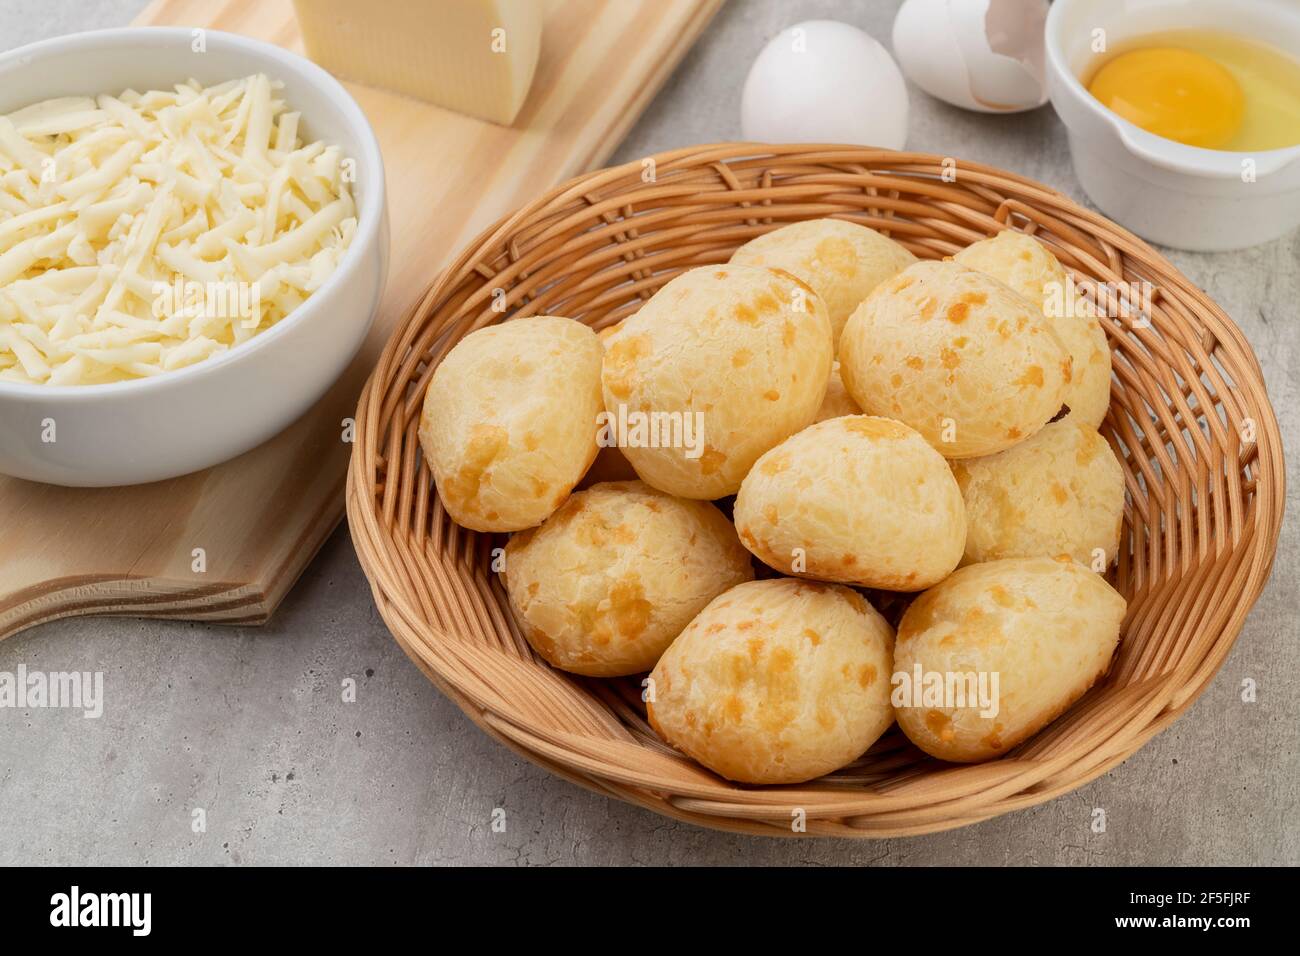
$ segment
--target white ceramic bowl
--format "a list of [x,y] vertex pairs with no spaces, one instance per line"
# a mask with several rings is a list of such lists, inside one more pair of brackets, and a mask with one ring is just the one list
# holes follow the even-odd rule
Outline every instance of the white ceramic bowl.
[[370,326],[386,280],[389,238],[382,159],[374,133],[359,106],[332,76],[308,60],[267,43],[220,31],[202,31],[203,52],[195,52],[199,37],[188,28],[125,28],[77,34],[41,42],[0,55],[0,114],[52,97],[165,88],[193,77],[205,85],[260,72],[284,83],[283,98],[302,115],[303,136],[339,145],[344,155],[355,159],[358,229],[336,272],[298,309],[240,346],[189,367],[148,378],[101,385],[57,387],[0,382],[0,473],[37,481],[76,486],[110,486],[155,481],[199,470],[239,455],[283,430],[319,399],[353,358]]
[[1108,47],[1135,36],[1179,29],[1223,30],[1272,45],[1300,57],[1300,5],[1293,0],[1055,0],[1046,23],[1046,53],[1049,96],[1067,129],[1074,168],[1087,195],[1108,216],[1147,239],[1180,249],[1215,251],[1243,248],[1278,238],[1300,225],[1300,146],[1253,153],[1210,150],[1181,144],[1149,133],[1113,113],[1091,96],[1078,79],[1094,56],[1092,46],[1097,30],[1104,30]]

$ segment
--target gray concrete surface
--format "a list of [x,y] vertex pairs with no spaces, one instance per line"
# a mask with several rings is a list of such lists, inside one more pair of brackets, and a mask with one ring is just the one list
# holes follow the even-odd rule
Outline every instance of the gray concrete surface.
[[[1215,681],[1187,715],[1135,756],[1086,787],[1046,805],[944,835],[869,843],[742,838],[694,828],[576,789],[496,745],[425,681],[391,641],[373,605],[345,528],[335,534],[267,628],[243,629],[129,620],[71,620],[40,627],[0,644],[0,672],[18,669],[105,671],[105,714],[95,721],[70,711],[0,709],[0,863],[653,864],[1295,864],[1300,862],[1300,654],[1298,650],[1300,551],[1294,491],[1272,581]],[[786,25],[811,17],[843,18],[887,39],[895,1],[732,0],[619,150],[619,161],[680,145],[738,137],[738,98],[744,71],[765,40]],[[1289,444],[1288,471],[1299,475],[1300,397],[1295,306],[1300,300],[1300,238],[1294,236],[1260,248],[1217,256],[1171,252],[1171,259],[1235,316],[1259,353]],[[947,107],[912,89],[911,147],[992,163],[1031,176],[1083,198],[1069,165],[1062,128],[1049,108],[1017,117],[982,117]],[[0,5],[0,44],[10,46],[77,29],[127,22],[140,1],[21,0]],[[1258,700],[1244,704],[1239,689],[1247,677],[1258,683]],[[1106,833],[1090,831],[1095,807],[1107,811]],[[341,681],[357,680],[356,703],[342,702]],[[505,833],[490,826],[494,807],[506,810]],[[205,811],[206,832],[193,832],[194,809]]]

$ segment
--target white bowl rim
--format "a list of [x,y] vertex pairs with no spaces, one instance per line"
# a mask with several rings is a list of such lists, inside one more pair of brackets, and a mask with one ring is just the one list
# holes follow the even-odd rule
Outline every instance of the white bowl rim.
[[[231,32],[204,28],[205,37],[254,53],[302,76],[305,80],[322,88],[338,104],[359,141],[364,155],[357,158],[373,171],[373,184],[358,211],[358,229],[337,267],[311,296],[276,324],[228,350],[185,367],[146,377],[99,384],[69,385],[32,384],[0,381],[0,398],[23,398],[59,402],[95,396],[105,397],[151,392],[219,372],[222,367],[238,361],[287,333],[289,329],[309,320],[337,285],[358,269],[365,250],[377,242],[385,211],[386,191],[382,155],[374,131],[360,106],[337,79],[309,59],[264,41]],[[0,54],[0,69],[45,53],[73,51],[103,44],[129,47],[132,41],[143,45],[192,39],[193,28],[152,26],[115,28],[80,32],[42,40]],[[189,77],[179,77],[175,82],[184,82]]]
[[1217,150],[1183,144],[1147,131],[1109,109],[1096,99],[1067,65],[1059,40],[1059,25],[1069,0],[1055,0],[1051,3],[1045,27],[1045,46],[1047,62],[1090,112],[1109,123],[1132,144],[1144,147],[1143,158],[1158,161],[1145,154],[1159,148],[1164,153],[1158,162],[1168,168],[1194,175],[1215,176],[1238,175],[1242,158],[1252,158],[1267,172],[1275,171],[1300,156],[1300,144],[1269,150],[1243,151]]

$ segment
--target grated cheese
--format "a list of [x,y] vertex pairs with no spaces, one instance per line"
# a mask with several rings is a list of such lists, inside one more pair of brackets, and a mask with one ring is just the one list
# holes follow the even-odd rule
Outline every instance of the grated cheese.
[[204,88],[192,80],[167,91],[50,99],[0,116],[0,381],[56,385],[97,384],[161,374],[225,352],[279,322],[316,291],[337,266],[356,231],[356,212],[338,146],[301,142],[300,116],[277,97],[281,85],[260,74]]

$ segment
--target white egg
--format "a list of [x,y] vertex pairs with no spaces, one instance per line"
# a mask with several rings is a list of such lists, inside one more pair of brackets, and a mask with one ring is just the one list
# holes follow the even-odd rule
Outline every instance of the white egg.
[[1046,102],[1044,26],[1049,6],[1047,0],[905,0],[894,21],[892,40],[894,52],[907,77],[926,92],[953,105],[975,111],[995,113],[1017,112],[1035,108]]
[[781,32],[759,53],[749,72],[742,95],[742,131],[746,140],[777,143],[841,143],[901,149],[906,140],[908,109],[906,86],[897,65],[882,45],[863,31],[842,22],[816,20],[800,23]]

